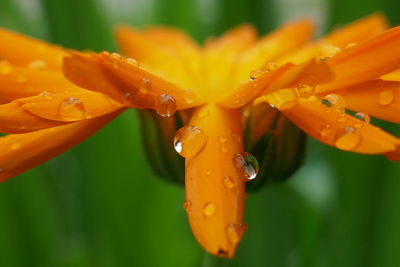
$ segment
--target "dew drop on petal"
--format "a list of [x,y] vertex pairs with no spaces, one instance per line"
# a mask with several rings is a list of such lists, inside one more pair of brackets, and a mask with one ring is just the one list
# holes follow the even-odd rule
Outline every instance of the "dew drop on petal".
[[220,151],[223,153],[227,153],[228,152],[228,148],[224,145],[221,145],[220,147]]
[[236,224],[228,224],[226,229],[228,238],[231,243],[235,244],[239,242],[240,240],[240,235],[239,230]]
[[211,169],[207,169],[209,170],[206,170],[205,175],[210,176],[212,174],[212,170]]
[[40,59],[36,59],[38,60],[31,61],[28,65],[28,68],[40,70],[46,70],[47,68],[47,63],[44,61]]
[[387,106],[393,103],[395,96],[395,94],[393,90],[391,89],[382,89],[378,94],[378,104],[379,104],[383,106]]
[[322,99],[321,103],[330,109],[342,112],[345,108],[345,102],[343,98],[339,95],[335,94],[328,94]]
[[355,148],[360,144],[361,138],[360,134],[358,132],[355,128],[346,126],[347,127],[342,127],[338,129],[335,133],[334,139],[336,147],[343,150],[351,150]]
[[249,74],[250,81],[254,81],[258,78],[264,74],[264,71],[260,69],[253,69],[255,70],[251,70]]
[[127,57],[125,61],[129,64],[138,67],[136,66],[140,66],[139,65],[138,61],[132,58]]
[[155,109],[158,114],[163,117],[171,117],[176,111],[176,102],[174,98],[170,95],[166,94],[161,94],[157,100],[155,104]]
[[216,208],[217,208],[215,204],[211,202],[207,202],[203,207],[203,211],[204,215],[208,216],[209,217],[213,216],[215,214],[216,210]]
[[320,133],[321,137],[325,137],[331,134],[332,133],[332,129],[331,125],[327,124],[325,125],[323,125],[320,130]]
[[174,139],[174,147],[176,151],[182,156],[186,158],[192,157],[199,153],[205,146],[207,142],[207,136],[199,127],[195,126],[184,126],[176,132]]
[[361,128],[365,125],[363,124],[369,124],[370,122],[370,118],[368,114],[361,112],[359,112],[355,114],[354,117],[358,119],[354,125],[355,128]]
[[10,63],[8,61],[4,60],[0,60],[0,74],[7,74],[11,73],[12,69],[12,67]]
[[139,93],[143,94],[147,94],[151,89],[152,85],[152,81],[150,79],[146,78],[142,78],[140,82]]
[[53,99],[53,97],[52,97],[50,92],[46,91],[42,91],[39,95],[44,97],[44,99],[49,100],[49,101]]
[[234,186],[234,181],[232,177],[230,176],[224,176],[223,179],[224,186],[228,189],[232,189],[235,185]]
[[273,71],[274,70],[278,68],[278,65],[274,62],[269,62],[265,64],[262,69],[267,72]]
[[226,141],[227,141],[225,137],[221,135],[218,139],[218,141],[222,144],[226,143]]
[[191,206],[192,205],[191,201],[188,200],[184,202],[183,205],[183,209],[187,212],[189,213],[190,212]]
[[60,115],[63,119],[70,120],[80,120],[86,118],[87,113],[84,105],[80,100],[73,97],[70,97],[65,99],[60,103],[58,107],[58,111]]
[[348,118],[344,112],[341,112],[337,117],[337,122],[346,122]]
[[257,159],[251,154],[247,152],[242,152],[244,153],[239,153],[234,155],[233,159],[233,163],[236,169],[242,177],[246,180],[253,180],[257,176],[259,169],[259,165]]
[[4,172],[5,170],[5,169],[0,167],[0,173]]
[[194,102],[195,98],[195,94],[193,93],[194,92],[188,89],[185,89],[183,93],[183,97],[186,103],[190,105],[191,104]]
[[303,84],[299,83],[296,88],[297,94],[301,97],[308,97],[314,94],[315,88],[313,85]]
[[132,94],[128,92],[126,92],[123,96],[123,103],[128,106],[131,105],[132,105],[134,98]]

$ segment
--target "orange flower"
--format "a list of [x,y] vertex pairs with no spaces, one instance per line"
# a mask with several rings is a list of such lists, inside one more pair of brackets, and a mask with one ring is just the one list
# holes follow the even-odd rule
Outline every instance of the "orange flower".
[[[155,27],[142,30],[120,27],[116,32],[124,57],[114,53],[85,53],[70,51],[0,29],[0,131],[9,135],[0,138],[0,181],[4,181],[53,157],[85,139],[127,108],[155,110],[162,118],[163,138],[173,137],[174,122],[171,116],[178,110],[180,119],[186,126],[177,132],[174,142],[175,148],[186,160],[185,167],[186,210],[192,230],[200,244],[211,254],[232,258],[244,231],[243,219],[245,192],[244,181],[253,179],[258,171],[258,164],[254,157],[244,152],[250,144],[254,147],[262,136],[274,129],[276,140],[285,140],[274,144],[278,151],[285,146],[285,154],[265,158],[278,165],[288,176],[294,169],[287,161],[299,163],[293,135],[295,128],[290,128],[283,117],[276,118],[281,113],[303,131],[324,143],[348,151],[371,154],[383,154],[392,160],[400,160],[400,140],[369,123],[369,115],[395,123],[400,123],[400,28],[387,29],[385,19],[380,15],[373,15],[334,32],[322,39],[309,43],[314,25],[306,19],[287,24],[269,35],[258,39],[254,28],[249,25],[240,26],[218,38],[208,40],[204,47],[200,47],[182,32],[168,28]],[[244,128],[251,130],[245,145],[243,139]],[[346,110],[357,112],[353,117]],[[296,140],[302,140],[301,135],[297,134]],[[261,165],[263,171],[269,168]]]

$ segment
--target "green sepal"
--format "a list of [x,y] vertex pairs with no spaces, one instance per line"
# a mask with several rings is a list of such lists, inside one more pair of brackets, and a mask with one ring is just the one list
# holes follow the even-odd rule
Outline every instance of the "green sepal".
[[178,111],[174,116],[167,118],[160,117],[156,112],[149,110],[139,110],[141,125],[141,131],[142,141],[147,159],[151,167],[158,177],[168,182],[184,185],[184,173],[185,167],[184,162],[184,158],[178,155],[174,149],[173,142],[174,136],[176,131],[184,125]]
[[[245,149],[255,156],[258,159],[260,167],[258,176],[253,180],[246,183],[246,190],[250,191],[254,191],[258,190],[264,186],[277,182],[281,182],[287,179],[295,173],[303,163],[304,159],[306,143],[306,136],[303,132],[287,119],[279,112],[275,112],[273,120],[262,136],[255,140],[246,139]],[[245,127],[245,137],[250,136],[251,132],[250,127]]]

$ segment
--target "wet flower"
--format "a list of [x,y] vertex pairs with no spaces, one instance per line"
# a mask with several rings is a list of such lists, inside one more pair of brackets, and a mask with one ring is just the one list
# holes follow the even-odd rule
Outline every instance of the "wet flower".
[[185,179],[186,200],[184,204],[194,236],[208,252],[223,257],[232,257],[246,227],[243,221],[246,180],[250,190],[268,182],[285,179],[293,173],[301,163],[304,150],[304,132],[324,143],[348,151],[369,154],[382,154],[393,160],[400,160],[400,140],[370,124],[370,116],[396,123],[400,123],[400,28],[387,29],[385,19],[380,15],[374,15],[335,31],[324,38],[310,42],[313,28],[312,22],[305,19],[290,23],[264,37],[258,38],[253,27],[249,25],[240,26],[217,38],[209,39],[202,48],[183,33],[169,28],[154,27],[138,30],[126,27],[119,27],[116,33],[123,55],[108,52],[96,53],[70,51],[0,29],[0,132],[8,134],[0,139],[0,181],[4,181],[34,167],[79,143],[106,124],[127,108],[140,109],[145,143],[151,163],[161,176],[181,181],[181,161],[172,155],[174,150],[185,159]]

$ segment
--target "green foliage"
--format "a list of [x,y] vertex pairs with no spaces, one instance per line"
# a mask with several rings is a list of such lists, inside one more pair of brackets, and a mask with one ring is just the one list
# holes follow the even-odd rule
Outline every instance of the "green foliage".
[[[0,185],[0,267],[109,267],[138,266],[161,267],[165,266],[186,267],[212,264],[212,259],[202,259],[203,253],[191,234],[181,205],[184,199],[184,189],[158,180],[151,171],[144,155],[139,134],[139,118],[133,111],[128,111],[97,134],[79,146],[41,166]],[[400,203],[400,164],[396,164],[379,157],[363,156],[337,151],[312,141],[309,145],[306,163],[299,173],[288,182],[270,187],[251,195],[246,203],[246,219],[249,227],[235,259],[223,262],[223,266],[276,267],[291,266],[314,267],[320,266],[333,267],[400,267],[400,213],[397,207]],[[280,19],[271,0],[221,0],[217,1],[155,0],[153,7],[142,7],[148,1],[130,1],[114,0],[112,14],[105,1],[85,0],[46,0],[24,1],[0,0],[0,26],[43,38],[70,48],[99,50],[116,48],[112,36],[112,26],[120,22],[142,25],[154,23],[178,26],[193,34],[200,41],[207,36],[218,34],[236,24],[250,22],[259,27],[262,33],[272,29]],[[339,25],[378,10],[385,11],[390,17],[392,23],[400,23],[399,4],[397,0],[331,0],[328,12],[329,25]],[[34,10],[21,9],[21,3],[39,3]],[[292,9],[291,1],[283,1],[287,5],[279,8]]]

